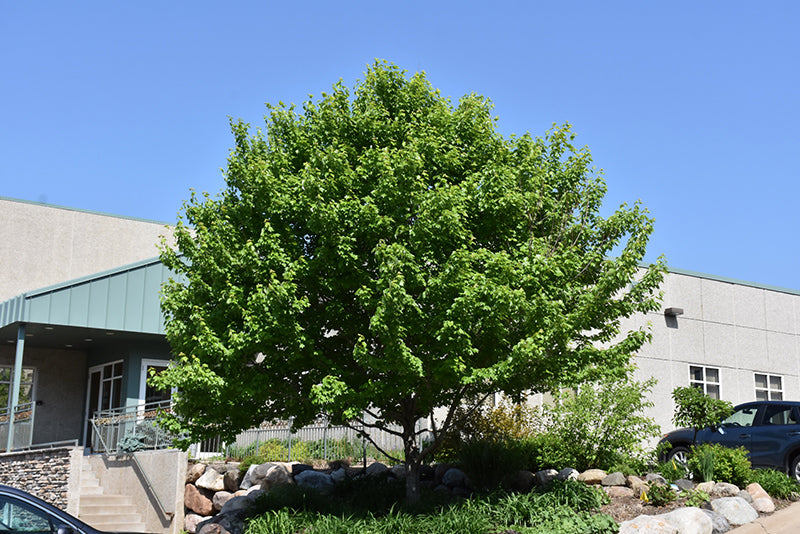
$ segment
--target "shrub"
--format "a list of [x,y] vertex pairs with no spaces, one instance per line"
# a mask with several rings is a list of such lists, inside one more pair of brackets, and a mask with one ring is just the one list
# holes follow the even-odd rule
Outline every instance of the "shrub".
[[589,468],[607,469],[615,464],[636,459],[643,461],[646,455],[641,443],[660,434],[660,429],[651,418],[644,416],[644,410],[654,405],[648,399],[656,380],[652,378],[642,383],[636,382],[629,371],[622,379],[607,379],[596,383],[584,384],[577,392],[565,391],[556,394],[553,403],[546,406],[543,411],[545,433],[552,435],[553,440],[543,440],[548,447],[549,460],[570,461],[575,463],[561,463],[560,467],[570,466],[582,471]]
[[626,476],[632,475],[637,476],[645,472],[647,472],[652,465],[653,464],[643,457],[638,456],[636,457],[621,458],[618,462],[611,465],[605,470],[610,473],[619,472]]
[[693,443],[699,429],[718,424],[732,413],[733,407],[730,402],[712,398],[705,394],[702,389],[692,386],[675,388],[671,394],[676,405],[673,421],[678,427],[690,427],[694,429]]
[[703,470],[707,468],[706,462],[713,462],[713,475],[711,479],[718,482],[728,482],[743,488],[749,482],[751,475],[751,465],[747,455],[747,450],[742,447],[736,448],[731,448],[716,444],[706,443],[692,446],[692,454],[688,460],[687,465],[692,475],[699,479],[704,477]]
[[657,466],[656,471],[662,475],[669,483],[682,478],[686,478],[689,474],[688,467],[673,459],[667,462],[661,463]]
[[644,416],[644,410],[653,405],[647,398],[655,383],[654,378],[642,383],[634,381],[629,371],[623,378],[609,378],[593,383],[585,383],[577,392],[572,390],[555,393],[553,402],[542,407],[504,402],[494,407],[487,406],[459,414],[458,430],[447,436],[437,456],[438,460],[460,458],[459,449],[466,444],[477,442],[524,443],[528,449],[528,469],[574,467],[579,470],[595,467],[605,469],[624,464],[633,472],[644,466],[646,454],[641,444],[649,438],[658,436],[659,428],[652,419]]
[[502,442],[510,440],[515,441],[526,439],[538,432],[541,418],[540,407],[503,400],[497,406],[485,405],[474,408],[469,401],[458,410],[455,417],[459,421],[459,425],[454,425],[445,437],[435,454],[436,460],[446,462],[459,460],[459,451],[463,443],[471,441],[489,441]]
[[579,462],[576,452],[573,447],[565,445],[559,437],[552,433],[542,433],[524,440],[529,448],[529,466],[530,470],[535,471],[548,468],[559,469],[569,466],[576,466]]
[[688,491],[686,496],[685,505],[691,507],[702,507],[706,503],[710,502],[710,498],[709,494],[704,491],[695,489]]
[[493,490],[498,489],[507,477],[527,467],[529,463],[529,447],[526,441],[509,439],[504,440],[494,439],[470,439],[461,445],[458,457],[462,468],[474,487],[479,490]]
[[523,439],[536,433],[540,430],[541,408],[522,403],[513,403],[505,400],[492,407],[487,406],[473,412],[471,416],[467,417],[461,431],[473,438],[495,440],[504,440],[508,439],[515,440]]
[[677,494],[674,489],[667,485],[659,485],[654,482],[650,482],[646,493],[649,501],[656,506],[663,506],[677,499]]
[[758,483],[771,497],[784,499],[797,498],[800,494],[800,484],[795,480],[784,473],[773,469],[753,469],[750,475],[750,482]]

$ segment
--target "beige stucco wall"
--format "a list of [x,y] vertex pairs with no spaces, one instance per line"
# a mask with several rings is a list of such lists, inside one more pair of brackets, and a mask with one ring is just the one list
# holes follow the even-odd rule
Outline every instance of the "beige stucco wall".
[[[783,384],[783,399],[800,400],[800,295],[793,291],[753,286],[696,275],[672,272],[666,275],[662,288],[664,293],[662,310],[629,320],[623,326],[628,328],[642,325],[648,320],[652,325],[653,341],[640,351],[635,361],[638,366],[637,378],[642,379],[653,376],[659,379],[652,396],[656,405],[650,413],[666,432],[674,428],[671,419],[675,407],[670,394],[675,387],[689,385],[689,365],[719,368],[721,397],[735,404],[755,400],[754,373],[781,375]],[[667,318],[662,311],[669,307],[683,308],[684,313],[676,318]]]
[[[142,470],[126,455],[113,456],[103,455],[84,456],[82,460],[91,464],[91,469],[97,476],[105,494],[112,495],[124,495],[132,497],[144,520],[147,532],[161,534],[177,534],[182,532],[184,523],[184,509],[183,500],[188,460],[188,454],[179,450],[169,449],[156,451],[141,451],[136,453],[136,457],[141,465]],[[165,508],[175,515],[171,518],[162,513],[154,495],[157,494]],[[152,487],[148,489],[148,480]],[[79,509],[80,503],[74,505]]]
[[0,302],[27,291],[37,289],[157,256],[161,236],[172,234],[169,228],[163,223],[119,217],[21,201],[0,198],[0,227],[3,237],[0,244]]

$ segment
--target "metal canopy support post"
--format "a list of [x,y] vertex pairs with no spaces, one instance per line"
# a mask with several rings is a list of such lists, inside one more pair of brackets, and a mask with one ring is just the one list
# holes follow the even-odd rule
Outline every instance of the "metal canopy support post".
[[14,438],[14,423],[16,412],[19,402],[19,397],[23,360],[25,336],[25,324],[21,323],[18,328],[16,344],[16,349],[12,387],[9,393],[11,404],[9,411],[9,418],[8,435],[6,451],[10,452],[13,448]]

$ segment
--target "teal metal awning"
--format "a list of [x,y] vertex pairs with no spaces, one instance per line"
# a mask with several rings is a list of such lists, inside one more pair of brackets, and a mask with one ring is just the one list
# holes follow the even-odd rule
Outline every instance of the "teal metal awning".
[[134,333],[164,335],[164,323],[160,307],[160,290],[162,285],[172,274],[158,259],[154,258],[36,290],[27,292],[0,303],[0,339],[12,339],[16,332],[15,324],[36,324]]

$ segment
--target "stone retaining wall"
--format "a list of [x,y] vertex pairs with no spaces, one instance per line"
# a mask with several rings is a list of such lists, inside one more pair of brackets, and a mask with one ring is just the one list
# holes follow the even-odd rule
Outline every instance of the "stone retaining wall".
[[0,483],[26,491],[62,509],[66,509],[68,502],[68,489],[70,476],[72,448],[55,448],[45,450],[25,451],[0,454]]

